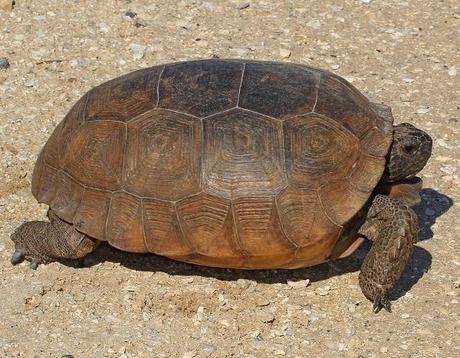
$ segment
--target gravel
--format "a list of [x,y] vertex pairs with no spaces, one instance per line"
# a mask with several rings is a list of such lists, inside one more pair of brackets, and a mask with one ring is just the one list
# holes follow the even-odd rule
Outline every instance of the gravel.
[[[237,8],[247,2],[239,0],[103,1],[17,1],[13,10],[0,8],[0,57],[9,59],[10,68],[0,70],[0,357],[60,357],[67,354],[77,357],[381,357],[460,357],[459,321],[460,264],[459,260],[460,214],[460,121],[458,71],[460,67],[459,12],[458,1],[361,1],[357,0],[291,1],[252,0],[244,9]],[[148,255],[124,254],[103,246],[88,262],[91,267],[77,268],[54,262],[33,272],[26,264],[12,267],[9,262],[13,247],[8,235],[24,220],[44,219],[47,207],[37,204],[30,192],[30,180],[36,156],[54,128],[82,94],[105,80],[151,65],[187,59],[212,57],[281,60],[322,67],[345,77],[373,101],[391,105],[397,123],[409,122],[429,132],[434,138],[433,157],[421,174],[425,187],[418,212],[420,224],[419,241],[401,281],[392,294],[392,312],[372,313],[372,305],[363,296],[357,284],[359,267],[370,245],[365,245],[349,258],[312,268],[292,271],[274,270],[251,272],[202,268]],[[134,25],[139,18],[145,26]]]
[[0,69],[6,69],[10,67],[10,64],[7,58],[3,57],[0,57]]

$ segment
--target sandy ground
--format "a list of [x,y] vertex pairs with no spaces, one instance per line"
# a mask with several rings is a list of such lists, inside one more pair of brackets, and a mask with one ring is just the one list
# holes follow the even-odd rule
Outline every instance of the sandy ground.
[[[59,357],[68,353],[76,357],[368,357],[460,357],[459,285],[460,262],[459,243],[460,73],[460,4],[456,0],[434,1],[223,1],[123,1],[17,0],[13,10],[0,10],[0,57],[7,57],[11,67],[0,70],[0,357]],[[24,220],[43,218],[46,208],[37,204],[30,192],[30,177],[37,154],[56,124],[82,94],[98,83],[138,68],[171,61],[212,56],[293,61],[326,68],[348,79],[372,100],[391,105],[397,122],[408,121],[428,131],[434,138],[433,157],[421,175],[425,182],[422,205],[418,210],[422,228],[414,255],[393,295],[393,313],[374,313],[357,285],[358,269],[368,247],[364,247],[348,259],[304,270],[245,272],[209,269],[173,262],[159,257],[129,255],[104,247],[94,255],[91,267],[78,269],[54,263],[32,272],[25,263],[15,268],[8,263],[13,247],[8,235]]]

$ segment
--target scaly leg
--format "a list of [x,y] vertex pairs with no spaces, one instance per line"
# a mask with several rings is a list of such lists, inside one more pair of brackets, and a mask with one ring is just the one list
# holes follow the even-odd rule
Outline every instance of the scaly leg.
[[373,201],[364,224],[358,232],[374,242],[372,246],[364,260],[359,277],[359,283],[364,295],[373,302],[374,311],[377,312],[383,307],[390,312],[391,307],[387,297],[387,293],[399,279],[413,250],[413,246],[416,241],[418,230],[418,221],[415,212],[401,201],[382,195],[377,195]]
[[94,250],[98,245],[98,241],[94,240],[79,232],[70,224],[60,219],[51,210],[47,212],[50,222],[36,221],[26,222],[19,226],[11,236],[12,241],[15,243],[15,251],[11,258],[11,263],[14,265],[20,263],[25,259],[31,262],[31,269],[36,269],[40,263],[45,264],[60,259],[78,259],[82,258]]

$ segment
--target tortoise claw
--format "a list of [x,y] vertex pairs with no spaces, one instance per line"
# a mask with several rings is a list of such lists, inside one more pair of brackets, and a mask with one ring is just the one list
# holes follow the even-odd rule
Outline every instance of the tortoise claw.
[[383,307],[387,312],[391,313],[391,303],[386,297],[378,296],[376,297],[375,298],[373,304],[373,309],[374,313],[378,313]]
[[12,256],[10,260],[12,265],[15,265],[20,263],[25,260],[25,256],[22,250],[16,249]]
[[31,260],[30,264],[30,268],[34,270],[36,270],[37,269],[39,265],[39,261],[35,258]]
[[40,263],[39,259],[35,257],[30,258],[30,256],[26,257],[26,255],[22,249],[16,249],[12,256],[10,260],[12,265],[16,265],[22,262],[27,259],[30,263],[30,268],[34,270],[36,270],[38,267]]

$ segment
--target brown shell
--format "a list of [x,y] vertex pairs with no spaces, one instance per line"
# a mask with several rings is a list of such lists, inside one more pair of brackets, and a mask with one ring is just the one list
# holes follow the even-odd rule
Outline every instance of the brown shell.
[[338,240],[347,225],[368,200],[384,170],[385,156],[392,140],[392,118],[388,108],[371,103],[348,82],[333,74],[306,66],[268,62],[227,60],[206,60],[170,64],[144,69],[105,83],[91,90],[80,99],[57,127],[40,154],[33,175],[32,192],[38,200],[49,205],[56,214],[89,236],[106,241],[120,249],[133,252],[150,252],[183,261],[211,266],[245,268],[293,268],[314,265],[348,252],[356,239]]

